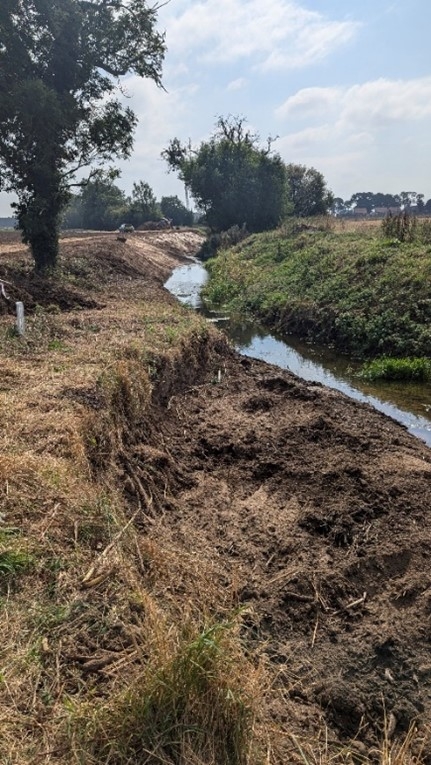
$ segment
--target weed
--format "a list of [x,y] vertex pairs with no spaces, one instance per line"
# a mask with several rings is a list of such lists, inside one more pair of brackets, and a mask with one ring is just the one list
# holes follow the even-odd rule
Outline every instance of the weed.
[[214,624],[193,637],[185,635],[175,654],[161,662],[158,667],[149,666],[130,688],[99,708],[88,704],[77,708],[72,715],[72,729],[79,760],[97,763],[111,762],[121,765],[132,762],[157,762],[185,764],[189,762],[214,762],[236,765],[247,762],[252,736],[253,714],[250,700],[244,692],[230,648],[229,635],[232,624]]
[[9,578],[20,574],[29,570],[33,564],[33,558],[27,552],[21,551],[5,550],[7,551],[0,552],[0,576]]
[[398,240],[400,242],[411,242],[415,240],[417,235],[417,218],[408,214],[407,212],[402,212],[394,216],[390,212],[388,215],[382,222],[382,229],[384,236]]
[[53,603],[42,606],[41,604],[36,613],[32,614],[32,623],[37,630],[41,632],[49,632],[54,628],[62,624],[67,621],[70,615],[70,605],[51,604]]
[[360,372],[360,376],[365,379],[372,381],[377,380],[427,382],[431,380],[431,361],[426,358],[393,358],[383,357],[364,364]]
[[55,338],[48,343],[48,350],[53,351],[66,351],[68,350],[62,341],[56,338]]
[[173,344],[177,341],[178,335],[178,331],[175,327],[171,327],[167,326],[165,330],[168,343],[172,345]]

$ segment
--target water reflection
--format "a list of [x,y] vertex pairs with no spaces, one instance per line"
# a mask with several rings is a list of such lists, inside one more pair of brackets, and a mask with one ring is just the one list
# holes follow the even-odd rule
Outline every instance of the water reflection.
[[202,307],[202,303],[200,295],[200,291],[208,279],[208,273],[204,267],[199,263],[194,261],[189,264],[176,268],[164,286],[183,303],[197,310]]
[[300,377],[309,381],[318,382],[338,390],[355,399],[369,404],[405,425],[415,435],[431,446],[431,386],[393,383],[371,383],[356,377],[358,366],[327,348],[306,344],[293,337],[280,336],[269,332],[256,322],[234,317],[228,317],[203,305],[199,294],[209,275],[200,263],[193,262],[175,270],[165,286],[182,302],[198,310],[210,320],[215,321],[226,332],[236,348],[243,355],[263,360],[289,370]]

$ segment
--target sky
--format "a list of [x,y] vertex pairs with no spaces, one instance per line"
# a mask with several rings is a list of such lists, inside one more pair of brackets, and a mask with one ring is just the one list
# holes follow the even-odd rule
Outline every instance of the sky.
[[[348,200],[354,192],[365,191],[392,193],[415,191],[431,199],[431,50],[429,44],[431,4],[428,0],[362,0],[358,2],[313,0],[171,0],[158,10],[158,28],[166,33],[167,52],[164,64],[163,91],[151,81],[129,76],[123,82],[126,102],[139,117],[133,154],[129,161],[114,163],[123,172],[117,184],[129,194],[134,181],[147,181],[157,197],[176,194],[185,202],[184,189],[175,174],[169,173],[160,153],[174,137],[196,146],[213,134],[218,116],[243,116],[265,144],[268,136],[277,138],[272,147],[285,161],[311,166],[322,172],[333,194]],[[10,215],[10,197],[0,194],[0,215]]]

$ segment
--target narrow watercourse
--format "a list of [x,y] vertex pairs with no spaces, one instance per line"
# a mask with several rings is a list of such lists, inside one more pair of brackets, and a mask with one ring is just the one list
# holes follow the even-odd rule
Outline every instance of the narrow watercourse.
[[431,385],[419,384],[369,382],[358,377],[359,365],[327,348],[304,343],[293,337],[277,335],[248,317],[228,316],[203,304],[199,293],[209,277],[207,271],[199,261],[191,258],[190,263],[176,268],[164,286],[184,304],[200,312],[210,321],[215,323],[227,334],[237,351],[243,355],[263,360],[287,370],[307,380],[321,383],[331,388],[338,390],[352,398],[370,405],[401,423],[414,435],[431,447]]

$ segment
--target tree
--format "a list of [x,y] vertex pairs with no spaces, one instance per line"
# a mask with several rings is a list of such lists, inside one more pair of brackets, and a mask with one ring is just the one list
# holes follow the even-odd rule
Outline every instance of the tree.
[[174,226],[191,226],[193,223],[193,213],[187,209],[177,196],[166,196],[161,199],[160,205],[162,213],[165,217],[171,220]]
[[348,213],[348,207],[346,202],[340,197],[335,197],[332,202],[330,209],[331,213],[336,216],[342,215]]
[[128,222],[136,226],[151,220],[158,220],[161,216],[159,207],[155,196],[151,187],[145,182],[141,181],[133,184],[132,197],[128,200],[129,206],[129,210],[126,216]]
[[293,206],[293,213],[295,216],[304,217],[327,214],[334,200],[332,193],[327,189],[325,180],[322,174],[313,168],[308,168],[302,165],[288,164],[286,167],[286,174],[289,197]]
[[352,208],[357,207],[366,209],[370,214],[375,204],[375,195],[371,192],[359,192],[354,194],[353,194],[350,200],[350,204]]
[[247,129],[242,118],[219,118],[215,134],[195,150],[183,145],[176,137],[162,154],[168,163],[170,169],[178,172],[179,176],[191,193],[200,209],[205,212],[207,221],[213,230],[225,230],[234,225],[246,225],[249,231],[259,231],[275,227],[286,213],[285,168],[280,156],[271,152],[271,140],[265,148],[259,146],[258,138]]
[[37,269],[42,271],[56,266],[60,214],[70,198],[70,187],[76,172],[96,161],[108,161],[114,156],[129,157],[132,146],[132,134],[137,120],[130,108],[124,108],[115,94],[120,78],[128,73],[150,78],[161,86],[161,67],[165,50],[164,37],[155,30],[157,7],[147,7],[145,0],[1,0],[0,14],[0,189],[17,193],[18,199],[15,207],[24,242],[29,243]]
[[114,182],[119,174],[116,170],[100,171],[94,174],[91,180],[83,187],[80,197],[80,206],[82,225],[83,229],[98,230],[111,230],[117,228],[122,221],[128,209],[127,201],[124,193]]

